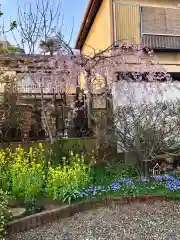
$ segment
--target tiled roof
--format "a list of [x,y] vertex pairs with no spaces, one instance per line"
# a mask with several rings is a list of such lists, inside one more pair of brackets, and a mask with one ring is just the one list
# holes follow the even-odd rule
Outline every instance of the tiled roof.
[[146,34],[142,36],[142,43],[145,45],[154,49],[180,49],[180,36],[176,36],[160,35],[152,35],[148,34],[147,36]]

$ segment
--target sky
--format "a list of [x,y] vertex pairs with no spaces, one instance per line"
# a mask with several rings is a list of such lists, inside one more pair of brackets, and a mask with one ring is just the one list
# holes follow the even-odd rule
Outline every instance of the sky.
[[[74,46],[80,27],[88,2],[88,0],[60,0],[62,3],[62,14],[64,17],[64,22],[63,33],[65,36],[65,38],[69,40],[71,34],[73,23],[74,21],[73,34],[71,45]],[[4,13],[4,23],[7,28],[10,21],[10,19],[15,20],[17,19],[17,15],[16,0],[0,0],[0,4],[2,5],[2,10]],[[12,36],[8,34],[8,39],[11,43],[15,44],[15,43]],[[18,0],[22,7],[24,6],[24,5],[28,0]],[[29,0],[32,4],[36,0]],[[57,1],[59,0],[54,0]]]

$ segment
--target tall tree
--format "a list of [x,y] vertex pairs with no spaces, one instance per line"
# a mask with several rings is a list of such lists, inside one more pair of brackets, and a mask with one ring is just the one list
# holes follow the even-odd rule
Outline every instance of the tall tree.
[[[45,86],[49,86],[51,92],[62,89],[68,94],[71,86],[78,87],[77,79],[82,71],[84,74],[86,85],[86,90],[88,93],[87,104],[89,107],[89,119],[92,119],[91,111],[92,101],[100,96],[105,97],[108,101],[109,97],[109,91],[111,91],[113,83],[116,83],[115,73],[120,72],[127,68],[127,72],[124,72],[124,78],[128,81],[134,81],[128,76],[129,71],[134,71],[134,68],[143,69],[147,72],[149,72],[146,77],[146,81],[149,81],[151,86],[151,81],[156,82],[157,78],[155,74],[162,71],[162,75],[160,81],[164,79],[167,75],[165,71],[162,67],[151,60],[151,52],[140,45],[121,45],[115,48],[111,46],[107,49],[92,56],[86,56],[82,54],[77,54],[73,52],[73,54],[61,51],[56,55],[47,57],[41,56],[38,60],[36,56],[32,62],[34,65],[33,71],[40,76],[39,79],[33,76],[31,65],[21,66],[23,74],[29,73],[35,83],[40,89],[43,100],[43,94]],[[128,60],[133,57],[136,60],[134,65],[127,65]],[[97,76],[102,76],[105,81],[97,81]],[[50,78],[46,84],[46,80],[47,72],[50,72]],[[42,101],[42,109],[45,114],[46,112],[44,102]],[[159,88],[159,83],[157,82],[156,86],[160,93],[163,91]],[[102,91],[99,95],[99,90],[96,92],[97,88]],[[136,77],[136,73],[132,76]],[[51,132],[48,136],[52,136]],[[124,83],[122,80],[122,86]],[[132,96],[128,97],[132,99]]]
[[18,24],[17,31],[12,31],[13,35],[16,42],[21,48],[26,49],[27,54],[34,54],[42,50],[44,53],[49,52],[51,55],[55,48],[60,47],[58,42],[51,40],[56,37],[60,31],[62,35],[64,24],[62,10],[61,5],[62,7],[61,1],[49,0],[34,0],[36,1],[27,3],[23,6],[18,2]]

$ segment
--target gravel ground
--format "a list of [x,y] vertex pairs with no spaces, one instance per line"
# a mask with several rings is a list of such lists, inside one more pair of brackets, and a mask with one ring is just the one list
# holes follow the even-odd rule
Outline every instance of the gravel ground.
[[18,234],[8,239],[15,240],[86,240],[146,240],[176,240],[174,239],[180,240],[180,202],[157,202],[153,204],[143,203],[137,203],[122,205],[113,205],[106,208],[102,208],[78,214],[73,217],[61,220],[25,233]]

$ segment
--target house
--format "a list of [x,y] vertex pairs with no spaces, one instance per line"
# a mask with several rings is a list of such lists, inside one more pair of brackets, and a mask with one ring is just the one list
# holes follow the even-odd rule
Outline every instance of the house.
[[177,80],[180,80],[180,66],[179,68],[180,60],[180,5],[178,0],[174,0],[170,1],[166,0],[89,0],[88,6],[84,17],[76,43],[76,48],[81,50],[84,54],[88,55],[93,54],[94,50],[99,51],[104,50],[113,44],[116,46],[119,42],[133,44],[131,43],[142,44],[154,49],[156,60],[167,72],[171,73],[172,77]]
[[[116,47],[120,43],[137,44],[141,44],[153,49],[155,54],[153,58],[154,62],[155,62],[171,75],[174,80],[180,81],[180,5],[178,0],[173,0],[171,1],[165,0],[90,0],[89,1],[81,27],[77,39],[75,47],[80,50],[83,54],[91,56],[96,52],[102,51],[113,45]],[[163,100],[173,100],[180,97],[179,86],[177,88],[173,86],[171,87],[161,84],[162,88],[168,89],[168,91],[164,92]],[[130,99],[128,95],[121,103],[120,101],[120,93],[123,93],[121,85],[120,89],[117,83],[113,90],[114,105],[121,104],[127,104]],[[136,86],[131,83],[131,85],[138,101],[149,95],[147,89],[147,84],[144,88],[141,84],[141,88]],[[85,89],[85,79],[81,76],[81,87]],[[155,90],[150,100],[151,101],[155,100],[154,96],[157,96],[157,91]],[[124,87],[125,88],[130,87],[127,82]]]
[[12,45],[7,41],[0,41],[0,51],[1,55],[3,53],[8,53],[21,54],[25,54],[25,50],[14,45]]
[[[152,58],[156,62],[171,75],[174,80],[180,81],[180,5],[178,0],[94,0],[89,0],[89,1],[81,27],[77,39],[75,47],[80,50],[83,54],[91,56],[95,53],[102,51],[110,47],[110,46],[115,47],[121,43],[134,44],[141,44],[153,49],[155,54]],[[152,87],[154,92],[150,95],[148,91],[149,84],[144,82],[133,83],[124,82],[122,88],[122,81],[115,84],[112,90],[113,106],[114,110],[118,106],[131,104],[137,102],[135,101],[141,102],[142,98],[149,98],[150,101],[154,101],[158,98],[165,100],[174,100],[180,97],[180,86],[177,88],[166,83],[159,84],[158,89],[162,87],[163,95],[159,94],[156,85]],[[85,88],[85,78],[81,77],[81,87]],[[139,69],[137,64],[137,69],[133,72],[140,73]],[[133,63],[125,61],[127,65],[131,65]],[[131,98],[130,89],[132,92],[134,99]],[[157,71],[157,74],[161,74],[161,71]],[[125,92],[129,94],[124,97]],[[121,148],[117,151],[122,152]],[[134,67],[136,64],[134,61]]]

